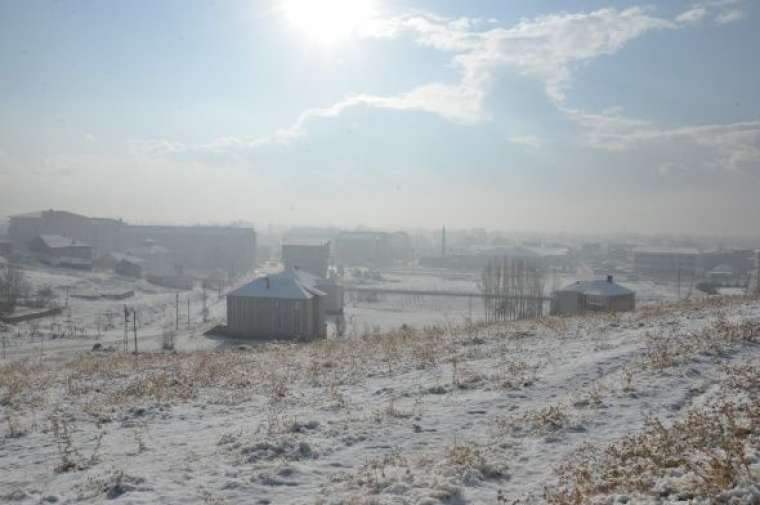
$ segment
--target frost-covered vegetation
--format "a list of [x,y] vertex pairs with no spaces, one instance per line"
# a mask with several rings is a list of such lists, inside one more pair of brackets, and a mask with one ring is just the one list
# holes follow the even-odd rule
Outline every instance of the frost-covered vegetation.
[[123,353],[90,352],[68,357],[33,356],[0,365],[0,493],[4,500],[22,503],[56,502],[73,503],[116,499],[137,503],[422,503],[554,503],[757,503],[760,477],[760,306],[748,298],[712,298],[706,300],[644,308],[636,313],[487,324],[469,322],[355,335],[308,343],[246,345],[221,351]]

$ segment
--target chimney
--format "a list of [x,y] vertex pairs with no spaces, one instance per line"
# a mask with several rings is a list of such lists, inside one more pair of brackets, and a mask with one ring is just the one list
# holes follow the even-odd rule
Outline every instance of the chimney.
[[445,224],[442,228],[441,249],[441,257],[446,256],[446,248],[447,250],[446,243],[446,229]]
[[266,276],[265,279],[266,285],[266,289],[270,289],[270,280],[268,276]]
[[609,283],[613,283],[613,276],[611,275],[607,275],[607,282]]

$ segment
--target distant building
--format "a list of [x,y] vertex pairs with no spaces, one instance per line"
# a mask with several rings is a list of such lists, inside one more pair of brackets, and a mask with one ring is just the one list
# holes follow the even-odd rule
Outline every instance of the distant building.
[[11,216],[8,237],[16,248],[24,250],[37,235],[61,235],[89,244],[97,255],[128,250],[133,252],[149,243],[167,248],[170,264],[179,264],[188,269],[208,271],[221,267],[230,274],[235,275],[250,271],[256,264],[256,235],[253,228],[230,226],[172,226],[130,225],[120,220],[104,218],[93,218],[65,211],[48,210]]
[[62,266],[88,270],[92,268],[92,247],[88,244],[83,243],[70,238],[57,235],[51,235],[43,234],[36,237],[30,241],[29,246],[30,250],[35,253],[40,260],[46,263],[56,266]]
[[511,261],[524,261],[535,267],[547,270],[552,269],[563,271],[569,270],[572,265],[572,259],[569,248],[559,247],[552,248],[535,246],[495,246],[497,247],[482,248],[475,252],[460,254],[449,254],[445,256],[436,256],[420,258],[419,262],[420,266],[431,268],[445,268],[458,271],[480,271],[488,265],[489,261],[506,258]]
[[284,244],[282,247],[282,260],[285,270],[298,269],[312,274],[322,278],[327,278],[330,250],[330,242],[318,245]]
[[221,268],[233,276],[248,272],[255,266],[256,254],[256,236],[253,228],[226,226],[128,226],[125,234],[130,244],[143,244],[150,242],[166,248],[169,253],[170,261],[174,264],[182,265],[185,269],[208,271]]
[[551,313],[557,315],[567,315],[580,314],[591,311],[596,312],[614,312],[631,311],[635,309],[635,292],[614,282],[612,276],[608,276],[606,280],[584,281],[578,281],[554,292],[551,305]]
[[386,266],[391,264],[395,261],[407,261],[413,258],[413,253],[409,237],[405,232],[397,232],[393,233],[364,231],[356,231],[352,232],[342,232],[335,238],[335,263],[350,266]]
[[699,263],[699,268],[708,273],[720,265],[724,270],[727,265],[738,275],[747,274],[754,268],[754,251],[749,249],[716,249],[704,251],[700,254]]
[[143,261],[139,258],[132,256],[125,255],[114,267],[114,272],[120,275],[129,277],[140,278],[143,274]]
[[110,253],[103,254],[96,258],[93,263],[96,268],[106,270],[111,270],[115,269],[119,262],[126,258],[133,257],[131,258],[138,259],[129,253],[108,252]]
[[227,295],[227,330],[230,335],[247,338],[313,338],[324,337],[326,333],[324,301],[325,293],[303,282],[295,272],[288,271],[259,278]]
[[640,247],[633,250],[634,270],[637,276],[672,279],[679,278],[692,278],[696,276],[698,270],[699,256],[699,250],[688,248],[650,248]]
[[127,225],[122,221],[113,219],[91,218],[66,211],[46,210],[30,213],[10,216],[8,237],[17,249],[26,249],[34,238],[40,235],[59,235],[83,242],[91,246],[94,252],[101,253],[122,250],[122,233]]
[[9,240],[1,239],[0,240],[0,256],[9,257],[13,252],[13,244]]

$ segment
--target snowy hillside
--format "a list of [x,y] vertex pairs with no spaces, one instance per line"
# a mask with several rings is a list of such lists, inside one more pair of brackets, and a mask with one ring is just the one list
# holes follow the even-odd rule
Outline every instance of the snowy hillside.
[[413,329],[311,343],[254,345],[214,352],[121,354],[92,352],[73,357],[30,357],[0,366],[0,500],[16,503],[95,503],[112,499],[120,503],[488,504],[509,503],[758,503],[760,495],[760,423],[760,305],[744,298],[722,298],[669,306],[652,306],[624,316],[599,316],[482,326],[469,324]]

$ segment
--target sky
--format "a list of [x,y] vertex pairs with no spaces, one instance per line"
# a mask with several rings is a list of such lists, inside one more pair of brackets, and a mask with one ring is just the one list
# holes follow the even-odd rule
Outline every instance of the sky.
[[310,0],[141,1],[0,1],[0,216],[51,208],[140,222],[295,224],[397,228],[448,226],[562,232],[614,232],[728,234],[757,235],[760,224],[760,34],[760,3],[749,0],[670,1],[665,2],[498,0]]

